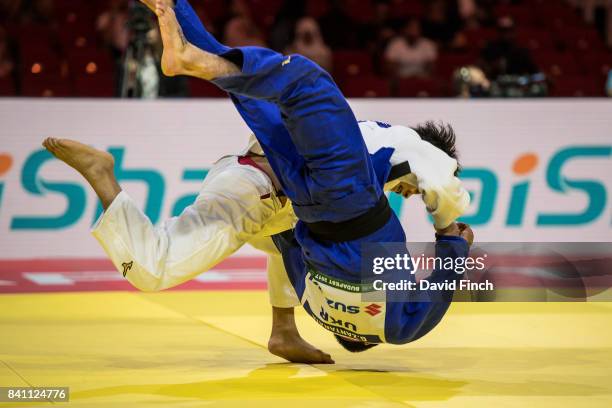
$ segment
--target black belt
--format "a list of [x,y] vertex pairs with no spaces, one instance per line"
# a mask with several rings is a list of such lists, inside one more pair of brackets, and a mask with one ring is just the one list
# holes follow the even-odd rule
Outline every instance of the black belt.
[[375,206],[363,214],[355,218],[345,221],[337,223],[325,221],[310,223],[304,223],[311,233],[315,238],[335,242],[343,242],[355,240],[371,234],[383,227],[391,217],[392,211],[385,195],[383,194]]
[[408,174],[411,173],[411,168],[409,162],[405,161],[392,167],[388,177],[387,178],[387,182],[389,182],[395,180]]

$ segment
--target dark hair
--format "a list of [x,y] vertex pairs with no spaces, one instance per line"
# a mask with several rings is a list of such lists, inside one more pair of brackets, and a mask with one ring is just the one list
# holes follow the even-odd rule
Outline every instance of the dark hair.
[[341,346],[348,351],[355,353],[365,351],[378,345],[374,343],[367,343],[358,341],[354,341],[348,340],[338,335],[334,335],[336,339]]
[[[450,124],[438,123],[432,121],[428,121],[413,128],[419,135],[421,139],[430,143],[446,153],[449,156],[457,160],[458,160],[458,153],[456,149],[456,136],[454,131]],[[455,175],[457,176],[461,170],[461,167],[458,161],[458,166]]]

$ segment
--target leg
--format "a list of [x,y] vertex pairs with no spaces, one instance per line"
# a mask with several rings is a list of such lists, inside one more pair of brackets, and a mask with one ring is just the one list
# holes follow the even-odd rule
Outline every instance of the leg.
[[161,65],[163,73],[168,76],[183,75],[187,75],[209,80],[216,78],[238,73],[240,72],[237,66],[225,59],[214,54],[204,51],[188,42],[181,27],[177,21],[175,11],[162,0],[157,0],[155,13],[156,12],[158,18],[162,40],[164,46]]
[[146,6],[152,11],[155,12],[155,0],[140,0],[140,2],[144,4]]
[[155,291],[167,289],[192,279],[221,262],[262,231],[269,219],[276,215],[281,206],[274,197],[264,200],[259,197],[274,192],[272,184],[264,174],[253,167],[240,165],[235,157],[228,157],[218,162],[210,171],[195,202],[184,210],[180,215],[155,226],[125,194],[120,195],[95,226],[93,233],[118,269],[123,265],[133,263],[133,271],[125,277],[140,290]]
[[121,189],[114,175],[114,159],[109,153],[95,149],[89,146],[67,139],[48,138],[43,142],[43,146],[56,157],[78,171],[86,180],[94,190],[102,203],[104,209],[107,209],[121,191]]
[[[156,0],[139,0],[141,3],[148,7],[151,11],[155,12],[156,6]],[[174,0],[164,0],[170,7],[174,6]]]
[[[262,131],[255,132],[262,145],[268,148],[267,154],[276,152],[278,156],[288,156],[279,145],[278,137],[290,137],[292,150],[304,161],[282,173],[278,171],[277,175],[284,187],[292,184],[296,175],[308,174],[308,183],[299,183],[300,191],[284,191],[292,199],[298,218],[308,222],[326,221],[339,222],[362,215],[377,203],[382,193],[368,153],[356,120],[348,104],[330,76],[314,63],[300,56],[286,57],[272,51],[254,47],[236,50],[242,57],[243,62],[241,68],[224,58],[186,43],[173,10],[159,3],[157,12],[163,39],[168,71],[210,80],[223,89],[237,96],[264,100],[274,103],[285,118],[283,123],[288,132],[266,138]],[[242,115],[248,122],[251,117]]]
[[219,162],[210,172],[195,203],[189,207],[179,216],[168,220],[155,227],[140,209],[118,185],[113,172],[113,157],[109,154],[72,140],[48,138],[43,145],[57,157],[82,174],[102,201],[105,211],[93,230],[93,234],[100,243],[115,266],[136,287],[144,291],[155,291],[170,288],[191,279],[214,266],[233,253],[251,238],[259,233],[270,218],[275,215],[281,206],[272,200],[261,200],[260,196],[273,193],[274,189],[270,181],[263,173],[251,167],[238,164],[235,158],[228,158]]
[[294,312],[294,308],[281,308],[273,307],[273,321],[272,332],[268,344],[268,350],[273,354],[289,361],[297,363],[316,364],[335,364],[330,355],[314,347],[302,339],[295,323]]
[[265,252],[268,256],[267,262],[268,288],[270,302],[273,313],[273,323],[272,330],[268,344],[268,348],[271,353],[292,362],[312,364],[334,363],[329,355],[312,346],[301,337],[295,323],[294,314],[294,308],[300,305],[300,301],[290,281],[279,249],[270,237],[260,235],[248,243],[256,249]]

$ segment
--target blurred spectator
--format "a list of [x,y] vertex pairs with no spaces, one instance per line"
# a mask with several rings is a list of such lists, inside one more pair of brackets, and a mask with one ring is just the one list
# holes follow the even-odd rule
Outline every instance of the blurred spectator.
[[476,27],[480,27],[484,26],[489,27],[495,26],[496,22],[495,13],[495,9],[501,2],[497,0],[476,0],[477,9],[476,10],[476,18],[472,20],[472,24]]
[[246,0],[232,0],[230,4],[230,12],[232,16],[239,16],[247,18],[251,18],[251,11],[249,5]]
[[14,21],[19,12],[22,8],[22,0],[0,0],[0,22],[5,22]]
[[224,31],[224,43],[229,47],[252,46],[261,46],[265,47],[266,45],[262,35],[258,28],[250,18],[242,15],[233,17],[225,26]]
[[112,50],[116,57],[120,56],[127,47],[130,35],[127,24],[128,20],[128,15],[127,2],[120,0],[111,0],[108,9],[98,17],[96,25],[97,29],[101,34],[105,42]]
[[488,18],[487,14],[484,8],[475,0],[457,0],[458,13],[460,18],[462,22],[463,29],[471,30],[479,28],[485,24]]
[[612,70],[610,70],[608,75],[607,84],[607,95],[610,97],[612,97]]
[[[406,21],[396,17],[392,10],[389,0],[374,0],[373,7],[373,19],[368,23],[362,25],[360,34],[360,42],[365,49],[372,55],[375,61],[385,61],[384,54],[389,42],[393,39],[396,34],[397,29],[401,27]],[[385,74],[384,70],[387,68],[382,64],[376,64],[373,68],[374,72],[381,76]]]
[[403,78],[417,76],[428,76],[437,57],[437,48],[434,42],[422,36],[420,23],[418,19],[413,18],[408,21],[402,29],[401,34],[392,39],[385,50],[385,60],[388,66],[390,73],[398,77]]
[[467,21],[477,17],[478,13],[478,7],[475,0],[457,0],[458,13],[462,20]]
[[9,42],[6,34],[4,30],[0,26],[0,80],[5,79],[11,78],[13,74],[15,65]]
[[483,69],[489,78],[494,79],[501,75],[520,75],[533,74],[538,72],[538,68],[534,62],[529,51],[517,45],[515,38],[515,30],[514,21],[509,17],[501,17],[498,21],[497,27],[498,33],[498,38],[488,43],[481,52],[482,64]]
[[318,20],[326,43],[333,49],[349,49],[362,48],[357,44],[358,26],[348,14],[345,10],[345,4],[343,0],[331,0],[330,10]]
[[321,34],[317,21],[310,17],[305,17],[298,21],[295,30],[295,38],[292,44],[286,49],[286,53],[297,53],[308,57],[329,72],[332,72],[332,54],[331,50],[325,43]]
[[21,21],[24,23],[33,23],[48,24],[54,21],[54,4],[53,0],[24,0],[19,3],[22,3]]
[[277,51],[281,51],[285,49],[294,41],[296,22],[306,14],[306,0],[285,0],[276,16],[274,23],[272,27],[269,39],[271,48]]
[[[367,75],[377,74],[382,82],[392,82],[394,89],[399,90],[401,84],[422,81],[396,81],[401,78],[430,76],[435,63],[435,74],[444,81],[444,90],[450,93],[453,83],[449,81],[452,72],[459,93],[472,95],[488,88],[482,85],[482,74],[473,65],[475,52],[480,54],[479,66],[490,81],[488,95],[492,97],[526,95],[533,96],[533,92],[524,92],[525,84],[541,83],[538,69],[528,50],[517,44],[526,44],[543,67],[551,70],[563,68],[563,76],[558,82],[579,78],[566,86],[568,95],[582,93],[569,88],[588,82],[589,89],[601,89],[601,77],[582,75],[589,64],[574,68],[571,59],[576,50],[570,48],[579,36],[587,40],[591,38],[588,25],[567,23],[574,13],[570,4],[597,3],[597,0],[557,1],[553,8],[571,28],[571,33],[549,29],[548,25],[532,26],[536,19],[529,16],[532,11],[545,20],[548,8],[544,0],[358,0],[204,0],[193,4],[207,28],[230,46],[266,45],[266,34],[271,47],[280,52],[304,54],[329,71],[335,59],[337,71],[344,72],[340,67],[347,54],[359,61],[348,66],[360,66]],[[55,45],[76,44],[95,54],[96,45],[87,29],[93,25],[114,55],[117,65],[102,72],[106,77],[124,78],[123,56],[134,37],[126,23],[135,16],[127,4],[138,4],[137,0],[97,0],[83,3],[92,11],[101,10],[94,25],[88,20],[94,15],[78,7],[72,14],[74,0],[0,0],[0,31],[3,24],[10,25],[9,35],[0,33],[0,78],[18,78],[19,56],[25,55],[21,48],[40,43],[28,40],[32,33],[47,32],[51,34],[51,57],[59,62],[63,74],[67,73],[65,59],[75,50]],[[156,73],[160,51],[158,41],[149,39],[148,44],[154,48],[146,56],[140,80],[147,95],[185,96],[187,86],[184,78],[168,78]],[[525,26],[519,41],[515,41],[514,20],[510,17],[496,19],[505,10]],[[598,61],[593,71],[600,72],[600,57],[585,54],[585,61]],[[568,43],[568,53],[562,54],[557,50],[563,41]],[[535,34],[550,30],[550,35],[540,41]],[[608,78],[607,92],[612,94],[612,78]],[[78,13],[80,18],[69,20],[63,17]],[[78,36],[80,43],[73,41],[72,30]],[[16,93],[22,84],[15,80]],[[528,36],[534,31],[534,42]],[[58,25],[59,20],[71,23]],[[273,10],[279,10],[272,20]],[[406,16],[414,17],[406,23]],[[306,17],[310,11],[314,17]]]
[[451,2],[443,0],[432,0],[428,5],[426,15],[422,25],[423,27],[423,35],[426,37],[436,41],[445,46],[451,45],[455,39],[457,33],[461,27],[461,21],[459,17],[457,2]]
[[394,19],[391,10],[389,2],[385,0],[375,0],[373,8],[374,14],[371,23],[364,25],[362,28],[363,35],[365,42],[369,43],[369,48],[376,51],[384,49],[395,34],[394,28],[402,25],[403,21]]

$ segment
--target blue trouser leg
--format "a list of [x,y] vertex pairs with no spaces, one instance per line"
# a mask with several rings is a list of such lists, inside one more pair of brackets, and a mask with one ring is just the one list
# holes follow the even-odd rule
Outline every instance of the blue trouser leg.
[[[294,56],[291,60],[273,51],[260,48],[248,47],[240,49],[244,61],[241,75],[217,79],[215,83],[233,95],[233,100],[239,111],[262,145],[287,195],[292,199],[298,218],[309,222],[324,221],[340,222],[361,215],[374,206],[382,193],[356,120],[347,102],[328,74],[315,64],[301,56]],[[188,41],[205,51],[221,55],[226,54],[232,50],[221,44],[210,35],[186,0],[177,0],[175,8],[177,19]]]
[[[284,191],[293,201],[307,203],[309,198],[303,172],[304,161],[298,154],[287,130],[282,120],[280,111],[275,103],[245,97],[238,95],[231,95],[233,102],[238,110],[259,140],[273,169],[276,174],[284,173],[285,177],[279,178]],[[177,0],[174,10],[179,24],[188,41],[195,46],[203,50],[214,54],[221,55],[228,53],[232,49],[220,43],[207,31],[187,0]]]
[[232,49],[220,43],[207,31],[199,18],[187,0],[176,0],[174,10],[179,24],[186,38],[190,43],[203,50],[217,55],[225,53]]
[[[362,215],[375,205],[383,191],[378,182],[357,122],[347,102],[328,74],[315,64],[302,56],[285,57],[270,50],[255,48],[242,48],[244,66],[241,74],[217,79],[212,82],[234,95],[268,101],[278,105],[287,133],[257,135],[262,144],[282,156],[288,153],[281,147],[285,140],[278,140],[289,136],[296,152],[304,161],[303,170],[306,191],[287,191],[290,198],[299,198],[294,203],[296,213],[301,220],[308,222],[326,221],[339,222]],[[281,169],[280,178],[290,184]],[[293,175],[296,169],[290,169]]]
[[[301,56],[286,57],[271,50],[254,47],[230,49],[219,44],[205,29],[185,0],[179,0],[175,9],[179,21],[189,42],[207,51],[230,58],[228,54],[240,53],[242,64],[240,74],[213,80],[217,85],[229,92],[240,113],[257,137],[294,208],[300,220],[308,222],[328,221],[341,222],[363,214],[376,205],[382,193],[383,176],[378,179],[356,120],[346,100],[329,75],[314,63]],[[354,242],[322,244],[310,239],[306,231],[298,225],[296,235],[305,251],[306,259],[326,273],[342,270],[357,274],[359,270],[360,244],[371,240],[382,242],[404,241],[405,237],[398,220],[394,215],[389,223],[377,233]]]

